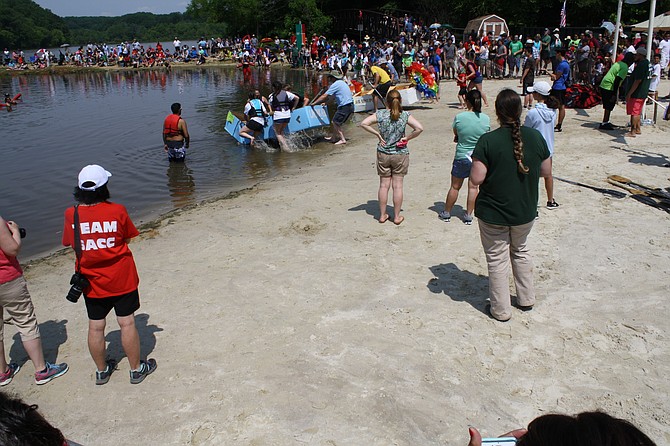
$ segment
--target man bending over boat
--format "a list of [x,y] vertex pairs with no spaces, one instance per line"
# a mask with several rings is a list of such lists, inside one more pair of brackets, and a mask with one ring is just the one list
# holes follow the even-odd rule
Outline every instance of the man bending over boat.
[[189,147],[189,141],[190,139],[186,123],[181,116],[182,107],[180,103],[172,103],[171,108],[172,114],[165,117],[163,132],[164,150],[167,152],[169,161],[181,162],[185,161],[186,151]]
[[[338,105],[337,110],[332,120],[333,130],[334,135],[340,138],[334,143],[339,145],[348,143],[347,142],[342,130],[342,126],[354,112],[353,96],[348,84],[343,79],[343,75],[336,73],[329,73],[329,79],[332,83],[326,92],[317,98],[312,105],[316,105],[326,101],[332,96]],[[326,140],[336,139],[327,136]]]

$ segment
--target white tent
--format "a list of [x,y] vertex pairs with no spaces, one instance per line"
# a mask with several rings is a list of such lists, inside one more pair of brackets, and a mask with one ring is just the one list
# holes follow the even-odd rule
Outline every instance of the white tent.
[[[653,21],[653,26],[655,30],[662,30],[666,31],[670,30],[670,11],[655,17]],[[647,20],[636,24],[632,26],[633,31],[647,31],[649,26],[649,20]]]

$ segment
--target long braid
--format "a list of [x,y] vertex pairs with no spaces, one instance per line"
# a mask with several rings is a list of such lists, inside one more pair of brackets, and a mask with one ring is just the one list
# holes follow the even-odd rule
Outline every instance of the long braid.
[[516,118],[511,124],[511,130],[512,138],[514,146],[514,155],[517,161],[517,168],[520,173],[524,174],[528,174],[529,168],[524,164],[523,159],[524,161],[523,142],[521,137],[520,126],[520,120]]

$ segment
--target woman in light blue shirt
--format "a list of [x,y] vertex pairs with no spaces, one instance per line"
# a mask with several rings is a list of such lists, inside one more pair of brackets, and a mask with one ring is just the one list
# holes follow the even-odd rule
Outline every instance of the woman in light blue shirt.
[[[465,178],[469,178],[472,161],[471,155],[480,136],[490,130],[490,118],[481,111],[482,96],[479,90],[473,89],[466,94],[466,104],[468,111],[460,113],[455,117],[452,126],[457,144],[451,175],[451,185],[446,197],[444,210],[439,213],[439,218],[444,221],[449,222],[451,218],[451,211],[457,199]],[[478,187],[473,185],[468,179],[468,189],[466,211],[463,216],[463,222],[468,225],[472,224],[475,202],[478,192]]]

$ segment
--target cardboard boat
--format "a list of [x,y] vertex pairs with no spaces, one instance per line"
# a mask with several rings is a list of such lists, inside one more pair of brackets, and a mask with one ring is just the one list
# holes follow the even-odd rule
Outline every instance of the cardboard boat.
[[[287,128],[288,134],[331,125],[327,107],[324,103],[319,105],[302,107],[293,111]],[[240,131],[244,125],[243,115],[239,115],[229,111],[226,119],[225,130],[241,144],[249,144],[250,140],[239,135]],[[273,121],[272,117],[267,117],[263,131],[262,140],[276,139],[276,135],[273,126]]]
[[[229,110],[226,118],[225,129],[232,137],[242,144],[250,144],[250,139],[240,136],[240,131],[244,125],[244,121],[238,116]],[[266,124],[263,129],[263,134],[262,139],[266,140],[273,139],[277,139],[274,130],[272,117],[266,117]]]
[[[356,113],[372,111],[374,109],[373,98],[374,89],[362,90],[354,96],[354,112]],[[406,107],[416,103],[421,99],[419,92],[413,87],[409,85],[398,85],[390,87],[390,90],[398,90],[400,93],[402,101],[402,106]]]
[[330,125],[330,120],[327,107],[325,104],[321,104],[314,106],[306,106],[292,111],[290,120],[288,126],[288,133],[294,133],[311,129],[328,126]]

